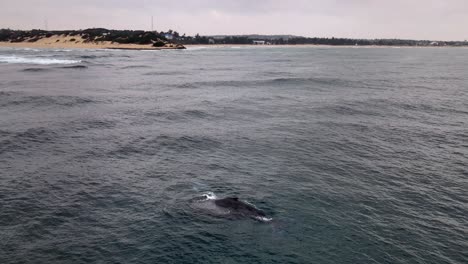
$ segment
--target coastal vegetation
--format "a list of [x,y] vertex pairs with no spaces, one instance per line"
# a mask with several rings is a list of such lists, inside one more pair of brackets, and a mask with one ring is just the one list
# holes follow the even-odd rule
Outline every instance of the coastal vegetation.
[[123,44],[151,45],[154,47],[164,47],[169,45],[173,45],[177,48],[183,48],[183,45],[178,45],[165,37],[164,32],[153,32],[138,30],[110,30],[102,28],[92,28],[94,29],[76,30],[48,31],[40,30],[34,30],[24,31],[20,30],[0,29],[0,42],[9,42],[13,43],[28,42],[36,42],[39,40],[55,36],[72,37],[66,41],[73,42],[89,43],[98,42],[106,42]]
[[311,38],[287,35],[281,36],[256,35],[234,36],[203,36],[197,35],[194,37],[183,37],[176,40],[180,43],[185,44],[222,44],[229,44],[244,45],[258,43],[263,43],[267,45],[321,45],[344,46],[414,46],[468,46],[468,41],[443,41],[421,40],[391,39],[362,39],[340,38],[319,38],[317,37]]
[[79,43],[88,43],[105,42],[121,44],[126,44],[149,45],[156,48],[163,47],[172,46],[176,48],[185,48],[181,45],[207,45],[211,44],[220,45],[247,45],[257,43],[268,45],[302,45],[306,44],[311,45],[356,46],[468,46],[468,41],[443,41],[421,40],[391,39],[371,39],[331,38],[320,38],[316,37],[312,38],[288,35],[249,35],[227,36],[202,36],[198,34],[194,36],[181,35],[177,31],[169,30],[166,32],[135,30],[111,30],[103,28],[93,28],[82,30],[63,30],[59,31],[31,30],[26,31],[6,29],[0,29],[0,42],[20,43],[21,42],[36,42],[42,39],[49,38],[56,36],[73,37],[67,41]]

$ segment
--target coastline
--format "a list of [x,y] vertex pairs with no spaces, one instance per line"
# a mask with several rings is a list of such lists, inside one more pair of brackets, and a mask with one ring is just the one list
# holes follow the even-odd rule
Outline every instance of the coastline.
[[30,42],[26,41],[20,42],[0,42],[0,47],[19,48],[30,48],[45,49],[49,48],[62,49],[112,49],[135,50],[167,50],[182,49],[186,47],[176,44],[166,44],[166,46],[160,47],[155,47],[150,44],[146,45],[132,44],[120,44],[115,42],[105,41],[98,41],[86,42],[82,40],[75,37],[67,36],[68,37],[55,35],[48,38],[39,39],[35,42]]
[[185,45],[175,44],[168,44],[163,47],[155,47],[150,44],[149,45],[131,44],[121,44],[113,42],[105,41],[92,42],[72,41],[68,40],[63,37],[51,37],[46,39],[42,39],[36,42],[0,42],[0,48],[21,48],[44,49],[106,49],[129,50],[169,50],[199,48],[468,48],[463,46],[387,46],[369,45],[365,46],[345,45],[325,45],[303,44],[299,44],[293,45],[289,44],[279,45],[264,45],[242,44],[213,44],[209,45],[203,44],[189,44]]
[[314,44],[297,44],[293,45],[291,44],[269,45],[240,44],[187,44],[183,45],[188,49],[193,48],[240,48],[244,47],[251,48],[273,48],[277,47],[286,48],[468,48],[468,46],[451,46],[447,45],[443,46],[403,46],[377,45],[336,45]]

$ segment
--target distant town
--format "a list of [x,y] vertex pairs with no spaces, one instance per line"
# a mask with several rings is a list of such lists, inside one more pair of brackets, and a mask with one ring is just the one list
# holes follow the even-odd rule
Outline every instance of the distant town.
[[101,28],[94,28],[82,30],[55,30],[51,31],[43,30],[32,30],[26,31],[22,30],[0,29],[0,42],[18,43],[23,42],[33,43],[42,39],[60,35],[72,37],[76,36],[76,38],[69,38],[67,41],[71,40],[84,43],[103,42],[122,44],[149,45],[153,47],[166,47],[169,45],[180,45],[179,48],[183,48],[183,45],[321,45],[344,46],[419,46],[423,47],[430,46],[468,46],[468,41],[445,41],[423,40],[387,39],[373,39],[329,38],[307,37],[288,35],[241,35],[231,36],[227,35],[207,36],[202,36],[198,34],[194,36],[188,36],[173,30],[163,31],[123,30],[112,30]]
[[423,40],[388,39],[362,39],[340,38],[330,37],[332,38],[319,38],[317,37],[311,38],[299,36],[287,35],[260,35],[214,36],[203,36],[197,35],[193,37],[181,36],[172,34],[173,38],[181,44],[203,44],[207,45],[214,44],[260,45],[321,45],[344,46],[468,46],[468,41],[445,41]]

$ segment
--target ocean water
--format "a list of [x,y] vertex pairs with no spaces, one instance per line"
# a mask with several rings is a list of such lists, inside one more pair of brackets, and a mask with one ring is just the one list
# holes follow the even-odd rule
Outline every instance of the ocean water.
[[[253,47],[249,48],[192,48],[182,51],[157,51],[0,49],[0,263],[303,263],[468,263],[468,48],[309,48]],[[264,211],[272,221],[260,221],[247,217],[231,218],[228,211],[221,211],[196,200],[205,194],[215,197],[236,196]]]

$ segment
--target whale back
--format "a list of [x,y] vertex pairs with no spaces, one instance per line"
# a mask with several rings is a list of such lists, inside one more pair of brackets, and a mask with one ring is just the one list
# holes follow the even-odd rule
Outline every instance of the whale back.
[[236,197],[229,197],[227,198],[215,200],[215,204],[220,207],[226,208],[234,211],[237,213],[253,216],[259,216],[264,217],[265,213],[252,205],[247,203],[240,200]]

